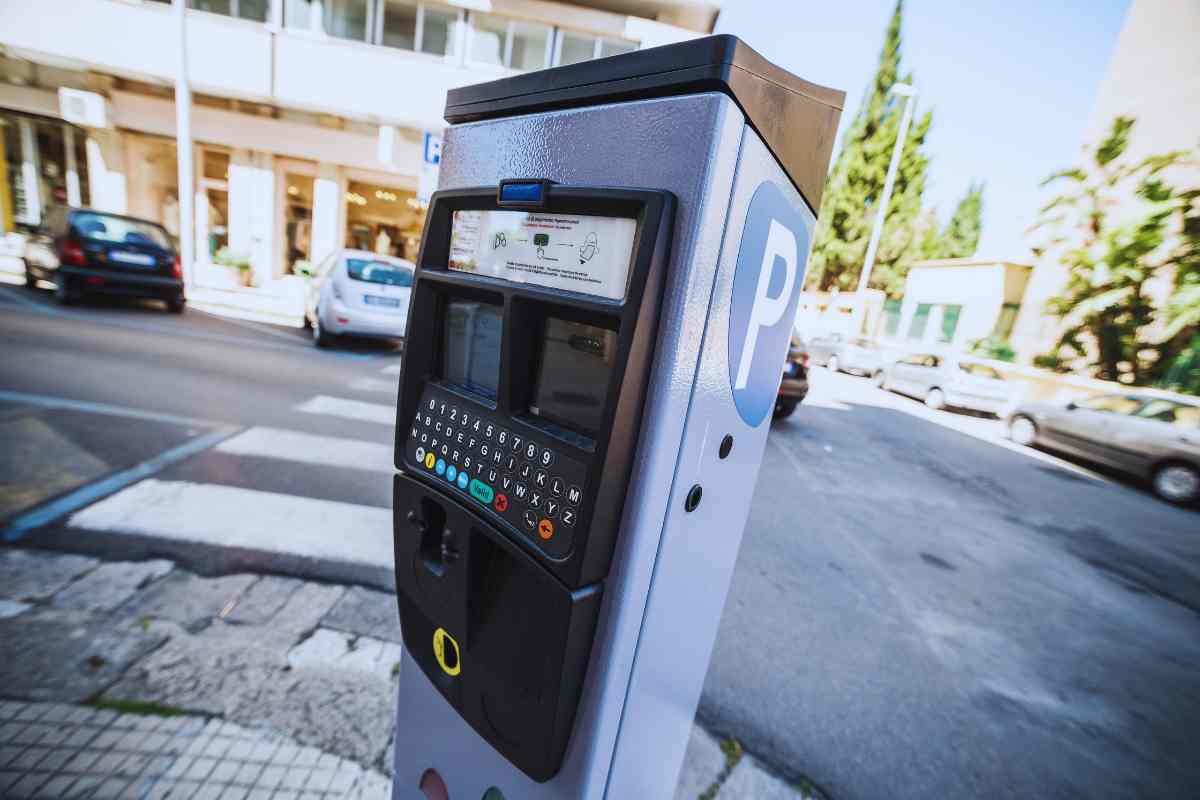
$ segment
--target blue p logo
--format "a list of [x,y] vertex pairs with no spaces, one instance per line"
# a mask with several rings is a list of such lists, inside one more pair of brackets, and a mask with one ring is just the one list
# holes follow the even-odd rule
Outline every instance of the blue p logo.
[[805,220],[776,184],[764,181],[756,190],[749,207],[735,270],[729,325],[728,358],[733,397],[740,416],[747,425],[757,427],[770,413],[782,375],[782,370],[803,279],[810,235]]

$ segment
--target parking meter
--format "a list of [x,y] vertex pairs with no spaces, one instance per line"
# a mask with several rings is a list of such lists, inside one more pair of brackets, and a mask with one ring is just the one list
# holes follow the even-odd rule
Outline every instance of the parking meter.
[[448,97],[439,191],[431,199],[416,272],[397,407],[394,495],[396,586],[403,638],[394,762],[394,797],[423,797],[418,787],[430,768],[440,774],[453,798],[665,797],[674,788],[748,512],[778,385],[843,96],[780,71],[733,37],[717,36],[453,90]]

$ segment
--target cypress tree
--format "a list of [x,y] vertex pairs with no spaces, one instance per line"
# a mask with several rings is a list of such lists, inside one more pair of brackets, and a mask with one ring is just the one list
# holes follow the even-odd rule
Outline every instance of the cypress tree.
[[954,213],[946,225],[936,244],[936,252],[931,258],[967,258],[975,255],[977,249],[982,227],[983,193],[984,187],[982,183],[971,183],[966,194],[959,202]]
[[[827,183],[816,229],[808,281],[809,286],[826,290],[836,287],[849,291],[856,288],[876,214],[873,203],[881,194],[897,135],[905,98],[889,95],[889,89],[900,79],[902,0],[898,0],[887,28],[875,78],[846,134]],[[921,215],[921,198],[924,190],[928,160],[922,149],[933,118],[930,111],[914,119],[905,143],[872,274],[871,287],[884,289],[891,297],[900,297],[909,262],[921,256],[923,232],[916,223]],[[902,81],[912,84],[912,75],[906,74]]]

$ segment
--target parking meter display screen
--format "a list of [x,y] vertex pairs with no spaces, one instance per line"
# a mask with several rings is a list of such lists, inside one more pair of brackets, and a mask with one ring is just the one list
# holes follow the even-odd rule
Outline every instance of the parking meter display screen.
[[499,305],[470,301],[452,301],[447,304],[444,325],[442,377],[445,381],[492,400],[496,399],[498,391],[502,321],[502,309]]
[[545,322],[537,382],[530,408],[531,413],[576,432],[593,435],[601,428],[611,368],[616,355],[617,335],[615,331],[556,318],[548,318]]
[[458,210],[454,211],[448,269],[619,300],[625,298],[637,223],[630,218],[515,211]]

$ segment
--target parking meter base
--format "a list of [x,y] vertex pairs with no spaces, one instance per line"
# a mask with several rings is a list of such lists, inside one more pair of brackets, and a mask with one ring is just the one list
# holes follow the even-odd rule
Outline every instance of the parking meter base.
[[[467,508],[402,474],[394,476],[393,506],[396,530],[411,533],[394,537],[397,591],[405,649],[436,689],[471,726],[532,779],[540,782],[551,778],[560,766],[574,718],[600,604],[600,584],[572,591],[550,575],[528,555]],[[437,541],[436,552],[428,544]]]

